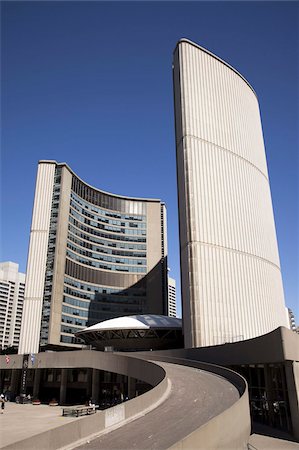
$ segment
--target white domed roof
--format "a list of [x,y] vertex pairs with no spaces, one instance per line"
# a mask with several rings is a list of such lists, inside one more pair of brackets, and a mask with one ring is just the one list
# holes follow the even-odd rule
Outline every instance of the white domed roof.
[[82,333],[92,331],[119,330],[129,329],[131,330],[135,329],[136,330],[161,329],[169,328],[172,329],[178,328],[182,328],[182,319],[167,316],[159,315],[134,315],[132,316],[124,316],[111,319],[98,323],[82,330],[79,332]]

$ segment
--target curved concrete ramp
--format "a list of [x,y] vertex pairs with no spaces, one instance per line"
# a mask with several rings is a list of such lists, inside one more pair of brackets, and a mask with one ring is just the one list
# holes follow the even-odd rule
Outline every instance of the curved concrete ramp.
[[[234,372],[218,366],[179,358],[161,357],[159,362],[148,360],[152,357],[150,353],[132,354],[115,354],[90,351],[46,353],[36,355],[33,369],[50,368],[67,368],[86,367],[119,373],[142,380],[154,387],[144,394],[129,401],[93,415],[80,418],[68,423],[62,421],[62,426],[53,426],[42,433],[36,434],[17,442],[6,445],[6,449],[52,450],[62,448],[138,450],[153,449],[200,449],[204,450],[215,449],[237,450],[246,449],[250,433],[250,419],[247,386],[243,378]],[[9,364],[15,369],[22,368],[22,355],[11,355]],[[0,365],[3,369],[6,363],[4,357],[0,357]]]
[[[128,423],[113,431],[106,433],[87,444],[76,447],[78,449],[104,449],[123,450],[142,449],[197,448],[207,449],[225,448],[217,446],[210,447],[208,443],[213,441],[215,445],[217,441],[225,442],[224,429],[219,430],[213,427],[198,434],[197,430],[212,419],[231,408],[240,398],[238,389],[229,382],[223,378],[199,369],[166,363],[158,363],[165,369],[167,376],[171,383],[171,390],[165,401],[157,408],[151,411],[144,416]],[[234,439],[241,441],[233,443],[230,436],[227,448],[245,448],[249,435],[250,430],[242,443],[242,437],[237,435],[241,429],[237,413],[236,417],[229,419],[235,421],[234,427],[235,433]],[[183,444],[185,439],[187,447]]]

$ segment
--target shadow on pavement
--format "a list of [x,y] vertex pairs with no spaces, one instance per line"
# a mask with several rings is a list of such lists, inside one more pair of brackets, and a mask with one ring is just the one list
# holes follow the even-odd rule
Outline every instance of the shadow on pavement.
[[285,440],[293,442],[298,442],[295,438],[285,431],[270,427],[266,425],[255,422],[253,422],[252,425],[252,434],[257,434],[266,436]]

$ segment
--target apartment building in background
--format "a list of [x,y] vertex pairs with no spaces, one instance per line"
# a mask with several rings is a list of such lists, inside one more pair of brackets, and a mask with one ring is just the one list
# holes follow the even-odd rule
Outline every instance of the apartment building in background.
[[287,326],[283,288],[268,174],[258,100],[254,90],[241,74],[228,64],[207,50],[188,40],[181,39],[174,50],[173,70],[175,105],[175,115],[180,237],[182,303],[185,341],[186,347],[208,346],[248,339],[267,333],[280,326]]
[[177,312],[176,307],[176,280],[168,276],[168,315],[172,317],[176,317]]
[[167,314],[167,241],[166,208],[164,203],[156,199],[132,198],[116,195],[102,191],[89,185],[78,177],[66,164],[53,161],[40,161],[38,167],[27,267],[27,278],[19,353],[38,352],[40,347],[79,346],[81,342],[73,336],[75,332],[104,320],[120,316],[139,314]]
[[19,343],[24,298],[25,282],[25,274],[19,272],[19,265],[13,262],[2,262],[0,265],[0,341],[1,349],[12,347],[18,348]]
[[297,329],[296,323],[295,316],[293,312],[290,308],[287,308],[287,316],[289,323],[289,327],[292,331],[296,331]]

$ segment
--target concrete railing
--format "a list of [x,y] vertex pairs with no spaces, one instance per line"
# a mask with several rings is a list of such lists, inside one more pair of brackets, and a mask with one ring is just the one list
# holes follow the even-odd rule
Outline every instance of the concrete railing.
[[153,355],[147,352],[143,354],[138,352],[138,357],[148,359],[152,358],[156,361],[166,362],[195,368],[215,374],[222,377],[230,382],[238,390],[240,397],[233,405],[218,415],[212,418],[200,427],[171,446],[168,450],[185,450],[196,449],[213,450],[217,449],[230,450],[243,450],[247,449],[251,428],[248,388],[246,380],[239,374],[229,369],[216,365],[187,359],[168,356],[160,356],[156,353]]
[[143,359],[148,361],[152,360],[156,361],[167,362],[184,366],[192,367],[216,374],[224,378],[233,384],[237,389],[241,397],[246,392],[247,388],[247,383],[245,379],[241,375],[230,369],[215,364],[207,363],[196,360],[179,357],[166,356],[162,355],[160,356],[158,353],[152,354],[152,352],[145,352],[143,353],[137,353],[134,355],[138,358]]
[[99,434],[106,429],[115,426],[120,426],[130,420],[132,420],[158,406],[163,400],[167,394],[168,388],[167,380],[165,377],[159,385],[144,394],[129,401],[110,408],[106,410],[96,412],[96,414],[75,419],[71,422],[30,437],[2,448],[2,450],[22,450],[26,449],[37,450],[52,450],[70,446],[75,443],[80,444],[80,440],[86,442],[87,438],[90,438]]
[[[90,351],[76,351],[72,352],[42,353],[36,355],[34,365],[30,360],[28,369],[55,368],[91,368],[113,372],[139,379],[154,387],[142,395],[131,400],[92,415],[80,418],[68,423],[7,446],[2,449],[21,450],[25,449],[38,450],[53,450],[68,446],[75,442],[83,440],[89,436],[100,433],[109,427],[120,425],[131,419],[136,418],[159,405],[167,395],[169,386],[165,371],[162,367],[152,362],[123,355]],[[4,357],[0,356],[0,369],[20,369],[22,365],[22,355],[10,355],[10,360],[8,365]]]
[[[165,376],[165,371],[160,367],[150,362],[146,361],[140,362],[141,360],[129,355],[116,354],[108,352],[100,352],[85,350],[80,351],[52,352],[47,352],[35,354],[33,363],[29,357],[28,362],[28,369],[61,368],[91,368],[118,373],[142,380],[152,386],[156,386]],[[0,355],[0,369],[22,369],[23,355],[10,355],[8,364],[4,355]]]

